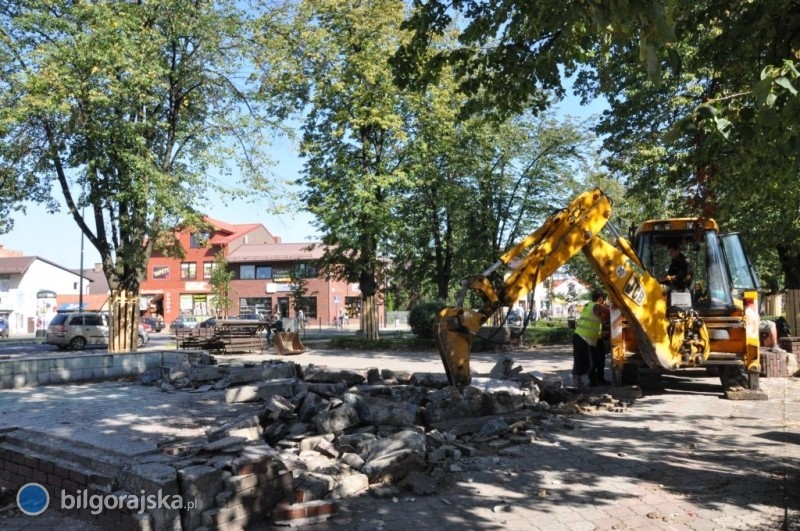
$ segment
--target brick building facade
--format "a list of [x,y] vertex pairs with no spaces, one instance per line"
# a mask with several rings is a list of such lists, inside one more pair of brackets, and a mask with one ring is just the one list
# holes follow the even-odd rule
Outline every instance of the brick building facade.
[[143,313],[159,313],[168,324],[181,315],[193,315],[200,319],[215,315],[215,307],[209,282],[217,253],[221,252],[233,274],[230,296],[233,306],[228,315],[234,316],[247,313],[274,313],[282,317],[294,317],[289,276],[293,268],[302,272],[307,284],[306,316],[310,326],[320,325],[327,326],[341,310],[345,310],[350,319],[359,318],[361,297],[357,285],[318,277],[316,262],[323,254],[320,246],[310,249],[312,243],[284,243],[260,224],[231,224],[209,218],[205,219],[214,229],[208,234],[186,231],[177,234],[185,253],[184,259],[170,258],[154,252],[148,262],[146,278],[140,285],[141,307]]

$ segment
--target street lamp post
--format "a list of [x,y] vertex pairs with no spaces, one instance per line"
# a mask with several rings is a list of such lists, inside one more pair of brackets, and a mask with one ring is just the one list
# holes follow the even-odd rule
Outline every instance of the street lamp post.
[[[83,290],[84,272],[84,245],[85,235],[82,228],[81,230],[80,260],[79,296],[78,312],[83,311],[83,296],[84,288]],[[82,220],[84,218],[85,210],[85,200],[86,184],[84,180],[83,190],[84,194],[84,203],[82,207],[81,216]]]

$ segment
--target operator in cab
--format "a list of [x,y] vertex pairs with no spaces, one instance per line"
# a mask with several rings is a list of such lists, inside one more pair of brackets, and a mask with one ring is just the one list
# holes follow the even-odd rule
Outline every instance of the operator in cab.
[[667,273],[660,282],[669,286],[672,290],[680,292],[688,290],[691,285],[692,279],[692,270],[688,260],[681,250],[679,244],[670,244],[668,250],[671,260]]

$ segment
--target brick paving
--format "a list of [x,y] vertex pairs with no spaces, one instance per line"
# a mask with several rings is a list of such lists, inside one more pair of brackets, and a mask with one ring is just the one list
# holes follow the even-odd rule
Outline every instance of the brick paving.
[[[625,411],[572,417],[574,429],[546,428],[534,444],[500,451],[497,455],[463,458],[436,494],[422,497],[406,494],[380,499],[368,495],[341,501],[340,513],[326,522],[303,527],[309,530],[506,529],[556,530],[657,529],[694,530],[717,529],[800,529],[800,407],[800,379],[761,379],[769,401],[731,401],[722,399],[718,380],[704,377],[700,371],[685,371],[680,379],[675,373],[649,377],[644,380],[645,396]],[[19,389],[0,392],[0,427],[19,426],[130,454],[152,450],[159,441],[172,437],[198,435],[219,416],[253,405],[225,405],[222,392],[166,394],[128,381]],[[372,367],[400,370],[443,372],[436,353],[335,352],[315,350],[289,359],[303,365],[313,363],[335,368],[365,369]],[[566,377],[570,367],[570,349],[556,346],[510,353],[525,370]],[[69,515],[50,510],[40,517],[18,516],[0,519],[1,529],[76,528]],[[497,359],[495,355],[475,354],[473,368],[487,373]],[[235,356],[238,361],[274,359],[274,355]],[[254,528],[271,529],[266,523]]]

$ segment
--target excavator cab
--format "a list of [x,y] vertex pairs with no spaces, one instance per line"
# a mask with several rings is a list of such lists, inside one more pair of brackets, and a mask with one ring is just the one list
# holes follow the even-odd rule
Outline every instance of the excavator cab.
[[700,316],[728,316],[741,312],[744,293],[750,291],[760,291],[760,282],[744,250],[739,234],[720,235],[716,222],[709,219],[679,218],[675,219],[648,221],[640,226],[634,237],[634,248],[646,269],[656,278],[663,278],[669,267],[668,247],[677,245],[688,260],[691,268],[691,280],[684,289],[677,290],[665,283],[671,306],[694,309]]

